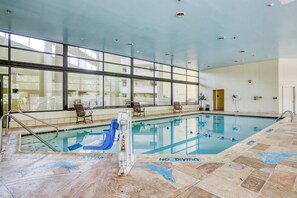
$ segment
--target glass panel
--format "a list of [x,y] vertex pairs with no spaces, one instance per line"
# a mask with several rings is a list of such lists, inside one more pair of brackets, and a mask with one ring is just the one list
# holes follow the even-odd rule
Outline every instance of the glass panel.
[[187,104],[198,104],[198,85],[187,85]]
[[0,45],[4,45],[7,46],[8,44],[8,34],[6,33],[0,32]]
[[88,49],[81,48],[72,46],[68,46],[68,56],[78,57],[80,58],[91,59],[101,61],[103,60],[103,53],[101,52],[96,51]]
[[139,68],[134,68],[134,75],[144,76],[153,77],[154,77],[154,71],[152,70],[143,69]]
[[55,43],[37,39],[11,34],[11,45],[12,47],[16,47],[26,49],[34,50],[42,52],[46,52],[56,54],[63,54],[63,45],[61,44]]
[[133,89],[134,102],[140,102],[141,105],[154,105],[154,81],[148,80],[133,79],[133,83],[134,91]]
[[156,105],[171,105],[171,83],[169,82],[165,82],[157,81],[156,83],[155,90],[156,94],[155,95],[155,101]]
[[12,109],[19,109],[23,111],[32,111],[55,110],[62,110],[62,99],[63,77],[62,72],[47,71],[39,70],[12,68],[11,71],[11,105]]
[[[8,109],[9,101],[9,77],[7,76],[3,76],[2,91],[3,95],[2,106],[2,112],[3,110],[2,115],[3,115],[7,113],[9,108]],[[3,119],[3,125],[5,128],[6,124],[6,119],[7,119],[6,117],[4,121]]]
[[186,84],[174,83],[173,86],[173,96],[174,102],[181,102],[182,104],[186,104]]
[[198,82],[198,78],[196,77],[194,77],[188,76],[187,79],[188,82]]
[[178,67],[173,67],[173,73],[183,74],[186,75],[186,69],[176,68]]
[[171,73],[163,72],[159,71],[155,71],[155,77],[158,78],[171,79]]
[[121,56],[105,53],[104,54],[104,61],[115,63],[127,65],[131,65],[131,58]]
[[0,74],[8,74],[8,67],[6,67],[0,66]]
[[115,64],[104,63],[104,71],[109,72],[115,73],[130,74],[130,66],[115,65]]
[[104,105],[107,106],[122,106],[126,105],[126,101],[131,100],[130,97],[130,88],[131,84],[130,79],[126,78],[120,78],[116,77],[104,76]]
[[95,108],[102,107],[102,101],[103,91],[102,87],[103,85],[102,80],[102,76],[85,74],[73,73],[68,73],[68,108],[73,108],[75,103],[76,104],[81,104],[86,108]]
[[62,66],[63,61],[63,57],[58,55],[45,54],[36,52],[20,50],[16,49],[11,49],[11,60],[16,61],[26,62],[30,63],[43,64],[49,65]]
[[0,59],[4,60],[8,60],[8,48],[6,47],[1,47],[0,45]]
[[187,75],[192,76],[198,77],[198,72],[197,71],[187,70]]
[[173,74],[173,79],[176,80],[186,81],[186,76],[185,75]]
[[98,62],[89,60],[81,59],[72,57],[68,57],[68,67],[78,68],[80,69],[93,70],[102,71],[102,62]]
[[164,71],[171,72],[171,66],[166,65],[156,64],[156,70]]
[[139,67],[150,69],[152,69],[153,71],[154,67],[154,63],[152,62],[144,61],[136,59],[134,59],[134,66]]

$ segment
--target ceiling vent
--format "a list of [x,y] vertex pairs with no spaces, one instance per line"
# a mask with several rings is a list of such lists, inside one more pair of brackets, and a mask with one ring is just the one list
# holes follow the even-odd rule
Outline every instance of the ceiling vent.
[[177,14],[176,12],[176,17],[180,18],[185,16],[185,12],[178,12]]

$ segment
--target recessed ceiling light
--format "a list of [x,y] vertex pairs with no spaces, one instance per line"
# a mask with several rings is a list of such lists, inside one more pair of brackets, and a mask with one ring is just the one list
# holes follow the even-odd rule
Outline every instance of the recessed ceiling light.
[[129,46],[131,46],[135,45],[131,42],[126,44]]
[[115,39],[115,42],[118,42],[118,39]]
[[219,40],[224,40],[226,38],[223,36],[221,36],[216,38]]
[[177,12],[176,15],[176,17],[180,18],[185,16],[185,12]]
[[11,14],[12,11],[8,9],[6,11],[7,14]]
[[274,5],[274,3],[271,3],[266,6],[270,7],[273,7]]

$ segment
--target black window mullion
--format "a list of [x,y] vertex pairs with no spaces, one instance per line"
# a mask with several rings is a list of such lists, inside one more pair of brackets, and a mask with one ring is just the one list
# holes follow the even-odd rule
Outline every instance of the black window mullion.
[[[131,77],[130,80],[130,96],[131,104],[134,100],[134,87],[133,82],[134,84],[134,78]],[[134,74],[134,60],[135,59],[131,58],[131,64],[130,67],[131,65],[130,73],[132,77]]]
[[[69,105],[68,104],[68,76],[66,71],[63,71],[63,95],[62,93],[63,97],[63,109],[66,110],[67,110]],[[67,68],[68,66],[68,56],[67,58],[68,50],[68,46],[65,44],[63,44],[63,68]]]
[[104,73],[105,69],[105,53],[102,53],[102,73],[103,71],[102,76],[102,90],[103,88],[102,95],[102,107],[104,110],[105,106],[104,98],[105,92],[105,88],[104,83],[105,85],[104,81],[105,83],[105,71]]

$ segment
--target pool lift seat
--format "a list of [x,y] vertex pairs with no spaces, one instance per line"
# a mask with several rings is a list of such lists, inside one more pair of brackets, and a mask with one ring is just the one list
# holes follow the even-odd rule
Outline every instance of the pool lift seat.
[[117,130],[119,129],[119,125],[116,119],[114,119],[111,121],[110,128],[108,129],[104,129],[103,131],[99,132],[92,132],[88,134],[91,135],[104,135],[105,137],[102,144],[100,145],[83,145],[80,143],[75,144],[70,146],[68,146],[69,151],[72,151],[82,147],[84,151],[85,150],[107,150],[111,148],[118,139],[118,135]]

